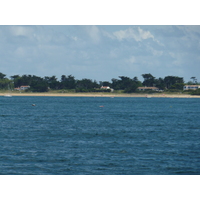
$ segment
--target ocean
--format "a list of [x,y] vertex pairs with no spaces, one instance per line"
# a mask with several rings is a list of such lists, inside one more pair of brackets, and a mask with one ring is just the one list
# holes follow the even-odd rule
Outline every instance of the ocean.
[[120,97],[111,98],[109,97],[14,97],[8,98],[0,96],[0,174],[3,175],[200,175],[200,99],[196,98],[142,98]]

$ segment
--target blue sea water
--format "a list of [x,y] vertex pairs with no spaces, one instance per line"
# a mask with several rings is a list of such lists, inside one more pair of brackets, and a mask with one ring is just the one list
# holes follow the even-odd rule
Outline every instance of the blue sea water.
[[200,99],[174,98],[133,98],[83,97],[11,97],[13,98],[0,97],[0,174],[11,175],[47,175],[155,175],[200,175]]

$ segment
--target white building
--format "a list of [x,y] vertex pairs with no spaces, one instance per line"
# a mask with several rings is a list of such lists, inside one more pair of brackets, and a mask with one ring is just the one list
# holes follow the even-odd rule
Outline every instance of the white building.
[[16,90],[20,90],[18,91],[22,90],[25,90],[30,88],[30,86],[20,86],[22,87],[14,88]]
[[155,87],[138,87],[137,89],[140,91],[152,90],[153,91],[159,91],[159,88]]
[[183,88],[183,90],[195,90],[200,88],[200,85],[185,85]]
[[110,90],[112,92],[115,90],[113,89],[108,86],[103,86],[99,89],[101,89],[104,90],[102,89],[106,90]]
[[102,86],[101,89],[112,89],[108,86]]

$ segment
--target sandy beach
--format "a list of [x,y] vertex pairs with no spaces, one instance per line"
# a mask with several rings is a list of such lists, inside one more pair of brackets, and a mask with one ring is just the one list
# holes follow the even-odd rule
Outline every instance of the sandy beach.
[[[9,95],[14,96],[40,96],[45,97],[43,96],[62,97],[136,97],[153,98],[200,98],[200,96],[199,95],[195,95],[177,94],[118,94],[112,93],[114,94],[107,93],[109,94],[101,93],[9,93],[9,94]],[[0,93],[0,96],[4,96],[8,94],[8,93],[4,93]]]

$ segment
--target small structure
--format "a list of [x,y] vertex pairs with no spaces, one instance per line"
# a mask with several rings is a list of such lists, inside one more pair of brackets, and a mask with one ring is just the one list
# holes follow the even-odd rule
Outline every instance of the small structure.
[[200,88],[200,85],[185,85],[183,88],[183,90],[195,90]]
[[20,86],[22,87],[14,88],[14,90],[19,90],[17,91],[29,89],[31,87],[29,86]]
[[99,89],[106,90],[110,90],[112,92],[115,90],[113,89],[108,86],[103,86]]
[[137,89],[140,91],[152,90],[153,91],[159,91],[159,88],[155,87],[138,87]]
[[102,86],[101,89],[112,89],[108,86]]

